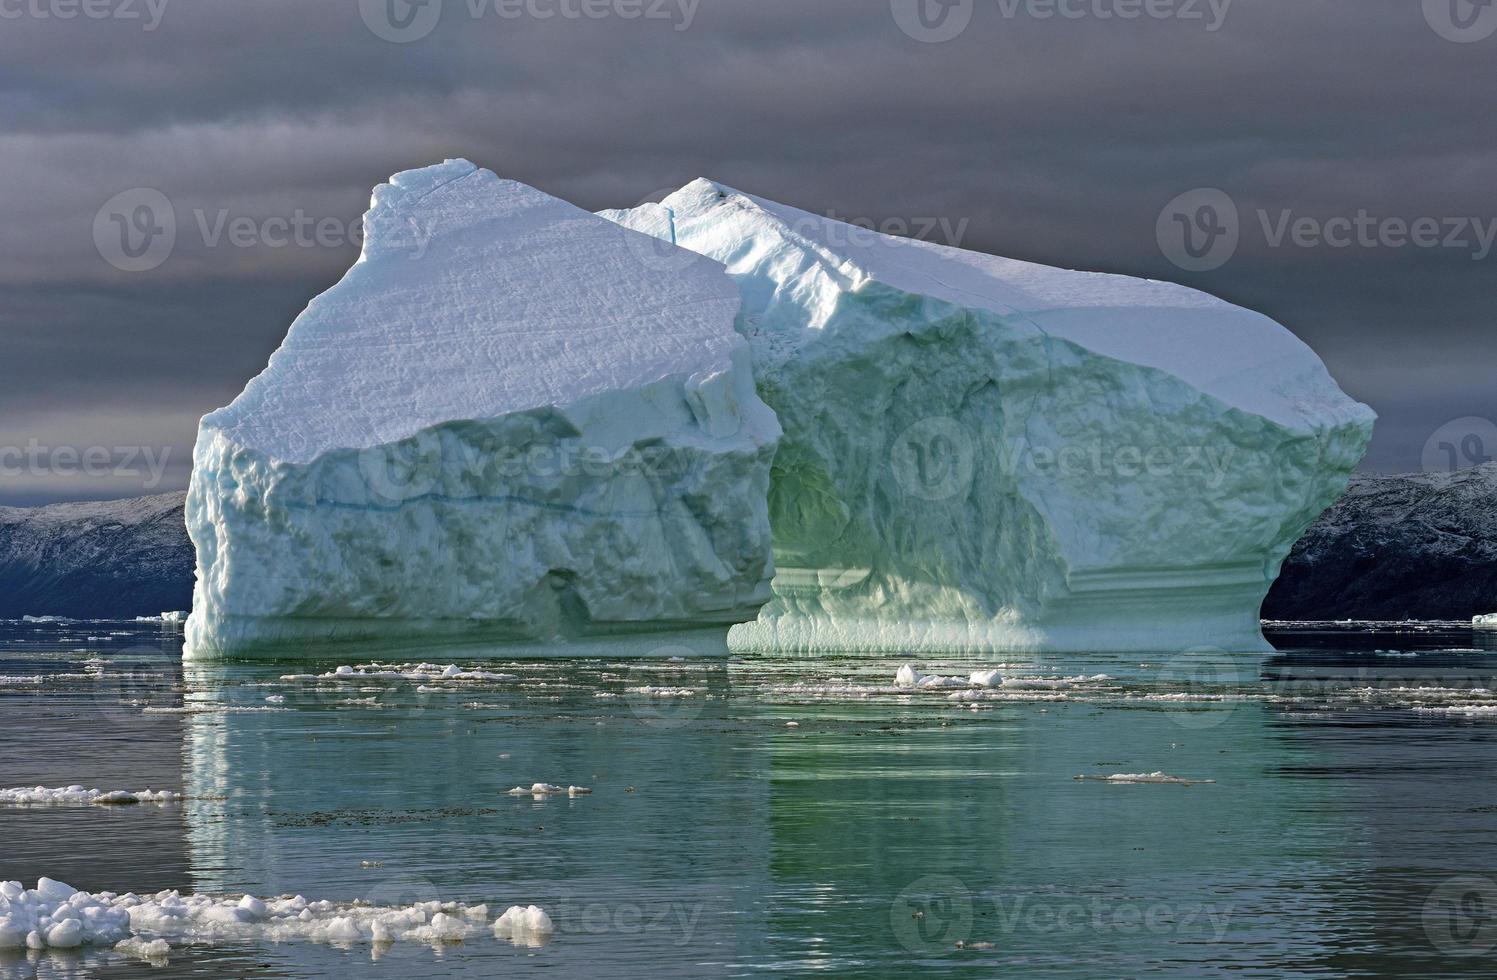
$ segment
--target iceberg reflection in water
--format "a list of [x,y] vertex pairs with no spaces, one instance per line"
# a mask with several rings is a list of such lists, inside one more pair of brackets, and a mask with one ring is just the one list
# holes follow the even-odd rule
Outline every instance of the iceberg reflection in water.
[[[538,969],[566,975],[781,975],[811,971],[866,975],[1095,975],[1198,975],[1256,969],[1281,975],[1369,972],[1480,973],[1485,926],[1466,915],[1497,863],[1489,783],[1497,751],[1497,722],[1424,710],[1497,704],[1497,638],[1458,632],[1297,631],[1293,650],[1269,657],[1096,655],[986,662],[921,660],[921,673],[966,679],[977,668],[1000,670],[1001,686],[898,688],[899,660],[482,661],[482,673],[380,669],[345,661],[178,667],[171,634],[133,628],[80,654],[74,634],[108,635],[92,626],[5,627],[1,675],[44,678],[3,687],[0,786],[135,785],[134,773],[187,799],[151,808],[0,808],[4,879],[50,874],[90,890],[177,887],[185,892],[406,905],[432,900],[488,905],[490,921],[509,905],[539,905],[556,924],[550,937],[517,944],[483,932],[459,944],[255,943],[174,947],[167,972],[484,976]],[[99,657],[106,678],[160,638],[165,649],[138,689],[75,678],[81,659]],[[0,957],[0,976],[44,975],[48,954]],[[591,787],[588,795],[508,795],[536,782]],[[159,781],[171,743],[181,749],[180,784]],[[1107,779],[1156,772],[1194,784]],[[86,953],[79,968],[104,968],[107,954]]]

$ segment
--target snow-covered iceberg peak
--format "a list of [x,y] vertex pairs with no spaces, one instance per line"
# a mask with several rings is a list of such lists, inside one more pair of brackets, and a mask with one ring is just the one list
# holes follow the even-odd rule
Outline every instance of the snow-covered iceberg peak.
[[778,423],[754,391],[748,349],[734,329],[739,293],[717,264],[655,241],[462,160],[395,175],[374,191],[362,255],[339,283],[310,302],[267,367],[232,404],[202,419],[185,517],[199,557],[194,609],[187,630],[188,652],[196,657],[280,647],[306,639],[396,642],[466,639],[549,642],[626,633],[648,648],[659,631],[715,630],[752,616],[767,596],[772,569],[765,498]]
[[1293,541],[1340,492],[1365,449],[1375,416],[1340,390],[1313,351],[1269,318],[1174,284],[1046,267],[877,233],[698,180],[659,203],[603,216],[721,261],[745,298],[738,326],[752,347],[759,390],[787,432],[774,465],[770,505],[778,573],[774,599],[756,622],[733,629],[734,647],[812,650],[1177,649],[1201,644],[1259,650],[1258,607]]

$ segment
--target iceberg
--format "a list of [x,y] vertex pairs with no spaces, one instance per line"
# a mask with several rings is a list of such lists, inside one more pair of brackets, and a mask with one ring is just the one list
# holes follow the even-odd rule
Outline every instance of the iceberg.
[[1342,392],[1312,350],[1270,318],[1176,284],[1066,270],[883,235],[698,179],[662,201],[602,216],[723,263],[744,297],[737,327],[750,344],[757,388],[784,428],[768,491],[776,574],[772,599],[754,622],[733,627],[728,645],[740,651],[898,652],[1265,649],[1258,608],[1295,540],[1341,492],[1366,449],[1375,415]]
[[773,571],[767,505],[770,464],[781,431],[754,389],[748,346],[735,329],[740,293],[716,262],[667,245],[458,159],[399,174],[374,190],[361,256],[340,282],[310,302],[262,373],[228,406],[203,418],[184,517],[198,557],[193,605],[185,633],[187,657],[296,653],[305,641],[410,647],[499,642],[551,649],[604,638],[645,653],[672,641],[721,645],[727,625],[753,618],[767,598]]

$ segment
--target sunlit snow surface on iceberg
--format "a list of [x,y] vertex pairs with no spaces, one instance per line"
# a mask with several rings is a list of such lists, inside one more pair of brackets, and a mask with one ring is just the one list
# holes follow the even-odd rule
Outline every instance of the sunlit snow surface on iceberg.
[[294,650],[299,640],[424,644],[503,640],[549,648],[584,637],[619,635],[621,644],[645,654],[669,643],[717,645],[728,625],[751,618],[769,594],[768,472],[780,429],[753,389],[746,344],[733,330],[738,292],[716,263],[633,232],[462,160],[397,175],[374,192],[362,256],[339,283],[309,303],[266,368],[231,405],[205,417],[200,428],[185,518],[198,554],[197,586],[186,638],[191,656]]
[[1257,611],[1291,544],[1344,487],[1369,438],[1374,414],[1342,393],[1311,349],[1266,317],[1171,283],[1057,269],[878,234],[699,180],[655,204],[604,215],[723,262],[745,297],[739,328],[753,348],[756,383],[786,431],[774,464],[770,504],[777,569],[773,601],[754,623],[733,628],[729,644],[743,651],[930,651],[1140,649],[1202,645],[1261,651]]
[[[1429,623],[1272,631],[1295,648],[1268,658],[1178,653],[1020,656],[633,661],[599,655],[574,659],[456,658],[439,663],[338,656],[287,664],[180,664],[178,632],[123,623],[0,624],[0,674],[41,678],[0,692],[0,786],[150,786],[185,794],[164,806],[0,807],[1,879],[52,878],[95,893],[177,889],[234,920],[168,940],[167,968],[97,948],[0,953],[0,977],[115,976],[734,976],[1092,976],[1195,976],[1486,975],[1491,959],[1464,953],[1439,919],[1453,881],[1497,866],[1490,792],[1497,717],[1421,711],[1497,704],[1497,634]],[[282,943],[234,911],[247,895],[331,902],[325,924],[433,902],[488,909],[458,943],[344,937],[291,923]],[[514,936],[534,904],[554,925],[548,938]],[[956,679],[966,686],[900,687],[905,665],[916,675]],[[534,793],[535,784],[590,787],[589,794]],[[243,713],[275,696],[285,711]],[[146,708],[188,706],[198,714],[147,713]],[[975,686],[971,675],[995,671],[996,686]]]

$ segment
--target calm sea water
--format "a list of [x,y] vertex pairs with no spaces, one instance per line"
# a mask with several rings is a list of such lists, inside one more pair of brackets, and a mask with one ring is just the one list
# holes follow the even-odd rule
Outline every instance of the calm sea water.
[[[396,905],[431,899],[544,906],[558,927],[548,945],[522,949],[488,937],[438,949],[403,942],[383,952],[299,943],[180,948],[158,969],[97,953],[0,955],[0,976],[785,976],[812,973],[870,976],[1489,976],[1497,936],[1497,693],[1497,635],[1452,628],[1381,630],[1328,627],[1275,631],[1279,655],[1017,657],[1001,667],[1011,684],[974,702],[953,690],[898,692],[891,686],[899,661],[829,660],[634,663],[603,659],[482,663],[516,678],[478,683],[282,679],[330,671],[349,661],[184,668],[176,629],[118,623],[0,625],[0,784],[182,790],[182,803],[128,807],[0,808],[0,880],[52,876],[91,890],[279,894]],[[591,796],[535,799],[504,792],[537,781],[591,786]],[[1108,775],[1159,771],[1195,784],[1109,783]],[[924,671],[962,676],[985,663],[924,663]]]

